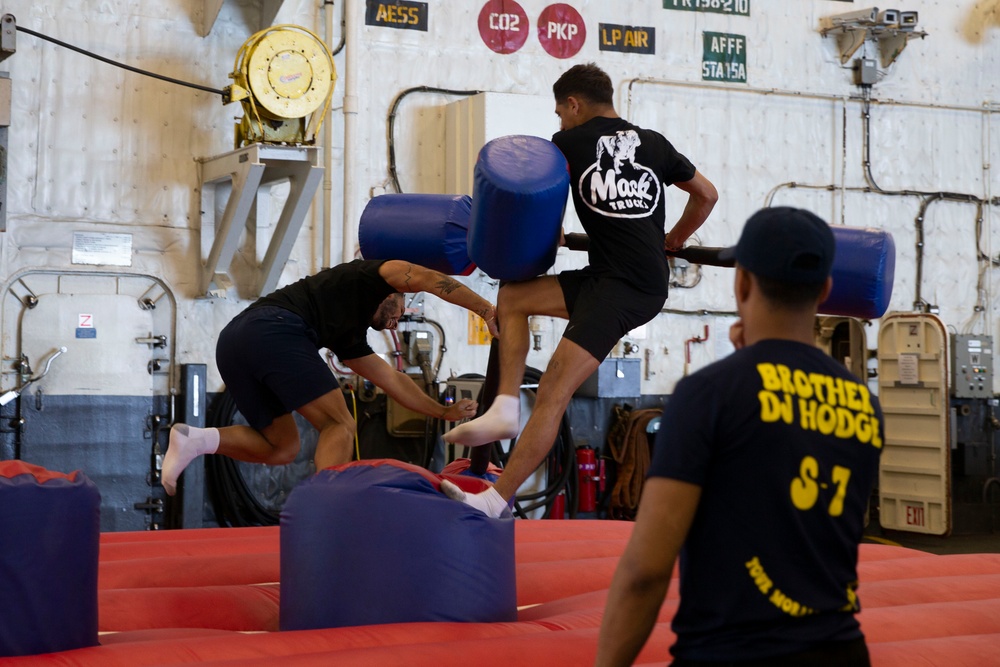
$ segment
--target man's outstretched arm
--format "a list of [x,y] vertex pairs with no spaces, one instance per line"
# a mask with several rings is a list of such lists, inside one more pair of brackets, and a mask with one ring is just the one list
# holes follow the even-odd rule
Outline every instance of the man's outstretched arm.
[[372,354],[361,357],[343,361],[351,370],[375,384],[404,407],[435,418],[450,421],[457,421],[475,416],[478,403],[469,399],[463,399],[449,406],[443,405],[425,393],[405,374],[395,370],[378,355]]
[[688,181],[684,182],[674,183],[676,187],[688,193],[689,197],[683,213],[671,230],[667,233],[664,245],[666,250],[677,250],[681,248],[686,240],[705,222],[718,200],[719,196],[715,187],[706,177],[696,170],[694,177]]
[[403,293],[426,292],[453,304],[467,309],[483,318],[493,336],[499,336],[496,319],[496,311],[494,305],[451,277],[434,270],[401,260],[389,260],[380,267],[379,272],[389,285]]

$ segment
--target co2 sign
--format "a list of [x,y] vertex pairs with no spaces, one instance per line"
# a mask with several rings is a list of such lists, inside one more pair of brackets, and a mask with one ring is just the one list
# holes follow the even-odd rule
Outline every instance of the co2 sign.
[[490,12],[488,18],[489,29],[494,31],[515,32],[519,32],[522,30],[521,26],[522,20],[520,15],[516,13],[506,13]]
[[514,53],[524,45],[528,37],[529,27],[527,15],[521,6],[512,0],[489,0],[481,9],[478,19],[478,27],[482,40],[492,51],[502,54]]

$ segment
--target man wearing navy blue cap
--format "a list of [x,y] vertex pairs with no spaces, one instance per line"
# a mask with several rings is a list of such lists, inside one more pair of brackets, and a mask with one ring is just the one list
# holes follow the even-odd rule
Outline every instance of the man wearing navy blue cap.
[[883,437],[880,405],[861,380],[814,346],[815,314],[831,290],[835,239],[827,224],[810,212],[790,207],[759,210],[748,220],[737,245],[722,252],[736,261],[735,294],[740,320],[729,331],[737,352],[680,381],[667,403],[633,533],[613,578],[601,631],[596,665],[631,665],[651,632],[680,554],[680,602],[671,626],[677,638],[671,650],[675,666],[712,665],[869,665],[868,652],[858,623],[857,560],[867,502],[875,481]]

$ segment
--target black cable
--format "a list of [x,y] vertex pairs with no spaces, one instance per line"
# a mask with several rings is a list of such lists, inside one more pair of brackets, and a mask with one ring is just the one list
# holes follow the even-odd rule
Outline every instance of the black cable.
[[941,195],[932,195],[922,199],[919,211],[915,221],[916,234],[915,283],[915,293],[914,306],[919,308],[918,304],[923,304],[922,293],[924,233],[924,221],[928,207],[933,202],[941,199]]
[[[915,245],[916,251],[915,270],[916,268],[914,308],[922,309],[925,304],[921,292],[921,285],[923,276],[924,224],[928,207],[933,203],[939,201],[947,201],[978,204],[980,211],[984,204],[997,205],[1000,201],[1000,197],[996,197],[991,200],[986,200],[971,194],[942,191],[926,191],[909,189],[895,190],[885,190],[878,185],[872,172],[871,149],[871,85],[864,85],[862,89],[862,113],[864,149],[863,166],[865,180],[875,193],[884,195],[897,196],[916,196],[922,199],[920,209],[915,220],[917,239]],[[993,260],[985,256],[979,249],[979,222],[977,217],[977,261],[989,261],[994,264]]]
[[[863,97],[862,118],[864,129],[864,158],[863,167],[866,181],[875,192],[884,195],[930,197],[951,201],[973,203],[984,201],[975,195],[969,194],[944,191],[926,191],[909,189],[895,190],[884,190],[875,181],[871,169],[871,140],[870,136],[871,122],[871,85],[863,85]],[[1000,203],[1000,196],[991,203]]]
[[[205,460],[206,485],[211,504],[215,512],[217,524],[226,527],[239,527],[277,525],[279,521],[279,514],[264,507],[255,497],[248,487],[236,460],[220,455],[206,455]],[[230,392],[226,390],[216,398],[206,416],[206,427],[221,427],[233,424],[237,408]]]
[[[566,508],[570,519],[574,519],[578,512],[579,501],[577,491],[576,460],[575,449],[572,445],[572,435],[565,415],[559,433],[547,458],[548,479],[553,480],[546,488],[539,492],[517,496],[514,508],[520,517],[526,518],[526,514],[544,506],[545,510],[542,519],[551,519],[555,500],[559,494],[565,492]],[[536,501],[526,505],[520,503],[531,500]]]
[[[541,501],[519,508],[524,513],[546,506],[545,518],[549,518],[552,508],[552,503],[557,495],[568,487],[573,479],[570,473],[576,469],[575,462],[575,449],[565,445],[572,442],[572,435],[567,418],[564,414],[557,437],[554,441],[546,460],[547,479],[551,480],[548,486],[541,491],[519,495],[516,499],[518,503],[528,501]],[[526,377],[526,382],[535,379],[533,372],[531,377]],[[516,446],[516,440],[512,440],[510,450]],[[573,500],[567,492],[567,502]],[[575,515],[575,510],[571,510],[571,518]],[[571,507],[575,507],[577,503],[572,503]],[[537,372],[534,368],[529,371]]]
[[977,207],[977,216],[975,228],[976,238],[976,244],[977,256],[980,261],[989,261],[992,266],[1000,266],[1000,258],[991,258],[981,249],[981,237],[982,239],[984,208],[985,202],[980,202]]
[[440,340],[438,347],[438,356],[433,371],[434,379],[436,380],[439,374],[445,353],[447,352],[445,331],[440,323],[434,320],[424,317],[420,321],[430,324],[437,332],[439,334]]
[[224,91],[176,79],[144,70],[118,62],[43,34],[17,25],[17,30],[66,48],[111,65],[136,73],[172,83],[223,96],[225,95]]
[[[575,518],[579,506],[576,491],[576,456],[569,419],[564,412],[558,434],[546,458],[547,485],[539,491],[516,495],[514,505],[514,515],[523,518],[527,518],[527,514],[537,509],[545,508],[544,518],[550,518],[556,497],[564,491],[570,519]],[[499,442],[494,442],[492,461],[503,468],[516,446],[516,438],[510,440],[509,451],[504,452]],[[523,380],[523,384],[538,384],[542,374],[540,370],[530,367],[526,367]]]
[[[335,56],[343,50],[346,44],[346,22],[343,17],[343,13],[346,12],[346,0],[342,5],[341,30],[340,40],[338,44],[335,48],[331,50],[331,55]],[[332,0],[324,0],[324,6],[334,6],[334,1]],[[328,11],[325,8],[324,11]]]
[[388,167],[389,175],[395,192],[402,193],[397,171],[396,164],[394,134],[395,119],[398,108],[403,99],[407,96],[414,93],[433,93],[468,96],[484,92],[479,90],[457,90],[426,86],[419,86],[406,89],[399,93],[392,103],[387,119]]

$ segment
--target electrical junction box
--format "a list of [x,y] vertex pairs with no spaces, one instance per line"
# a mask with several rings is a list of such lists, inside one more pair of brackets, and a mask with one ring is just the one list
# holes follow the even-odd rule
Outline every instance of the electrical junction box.
[[463,399],[469,399],[478,401],[485,380],[481,377],[460,378],[452,377],[446,381],[445,388],[446,394],[452,401],[457,402]]
[[[451,377],[446,381],[444,389],[444,404],[449,405],[459,402],[464,399],[479,401],[485,380],[481,377],[459,378]],[[452,422],[444,421],[443,426],[444,433],[449,431],[462,422]],[[483,406],[480,406],[480,411],[483,411]]]
[[993,371],[992,336],[951,334],[951,370],[952,396],[959,398],[988,398],[993,396]]
[[[391,397],[387,397],[386,412],[386,426],[389,434],[396,437],[419,437],[425,434],[429,417],[403,406]],[[408,374],[409,378],[423,391],[423,374]]]
[[429,364],[433,354],[432,345],[433,341],[430,332],[417,330],[404,332],[404,337],[408,339],[407,346],[407,363],[411,366],[420,366],[421,362],[421,355],[423,355]]
[[854,85],[874,85],[877,81],[877,64],[875,59],[859,58],[854,61]]
[[575,396],[602,398],[606,397],[623,398],[635,398],[641,396],[641,364],[640,359],[620,358],[609,358],[602,361],[596,372],[583,382],[576,392]]

